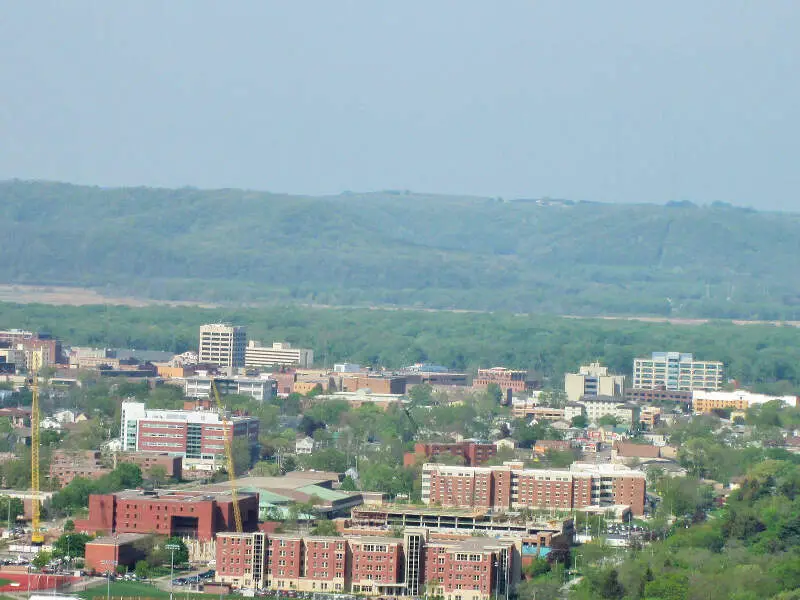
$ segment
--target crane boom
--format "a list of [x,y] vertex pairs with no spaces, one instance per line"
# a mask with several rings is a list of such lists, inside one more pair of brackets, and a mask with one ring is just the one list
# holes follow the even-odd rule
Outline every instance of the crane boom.
[[32,515],[32,531],[31,544],[40,546],[44,541],[44,537],[41,531],[40,516],[40,463],[39,459],[40,449],[40,413],[39,404],[38,373],[42,360],[41,350],[32,350],[31,354],[29,370],[31,377],[32,401],[31,424],[31,481],[32,497],[31,501]]
[[[243,532],[243,527],[241,513],[238,498],[238,492],[235,479],[236,479],[235,466],[233,458],[232,447],[233,430],[232,425],[225,412],[215,380],[211,377],[211,386],[219,416],[223,426],[224,447],[227,461],[227,468],[229,475],[230,484],[236,530],[239,534]],[[230,437],[228,433],[230,430]]]

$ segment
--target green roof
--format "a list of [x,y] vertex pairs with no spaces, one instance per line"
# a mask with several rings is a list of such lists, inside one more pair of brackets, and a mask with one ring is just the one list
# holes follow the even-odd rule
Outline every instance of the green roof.
[[259,505],[270,504],[284,504],[292,502],[291,498],[266,490],[258,488],[242,488],[242,491],[253,492],[259,494]]
[[322,487],[314,484],[310,484],[297,489],[297,491],[310,495],[315,495],[324,500],[333,501],[345,499],[349,497],[348,495],[338,491]]

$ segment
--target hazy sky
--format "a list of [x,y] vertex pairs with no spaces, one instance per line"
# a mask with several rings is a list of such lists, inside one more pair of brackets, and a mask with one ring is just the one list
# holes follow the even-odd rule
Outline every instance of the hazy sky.
[[660,2],[459,0],[285,1],[42,1],[4,2],[0,20],[0,178],[39,178],[105,185],[236,187],[314,194],[356,190],[399,189],[512,197],[555,197],[609,201],[726,201],[755,207],[800,210],[800,126],[800,1],[702,0]]

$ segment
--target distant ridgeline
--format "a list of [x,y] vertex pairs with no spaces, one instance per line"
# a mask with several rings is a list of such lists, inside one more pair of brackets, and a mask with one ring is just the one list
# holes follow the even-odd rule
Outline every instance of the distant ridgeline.
[[55,183],[0,181],[0,217],[5,227],[1,243],[0,282],[79,285],[162,299],[220,302],[297,302],[339,305],[388,305],[573,314],[623,314],[721,318],[800,319],[800,219],[799,215],[758,212],[718,203],[703,208],[687,202],[653,205],[618,205],[548,199],[508,201],[500,199],[427,195],[408,192],[350,193],[329,197],[303,197],[239,190],[156,189],[144,188],[107,189]]

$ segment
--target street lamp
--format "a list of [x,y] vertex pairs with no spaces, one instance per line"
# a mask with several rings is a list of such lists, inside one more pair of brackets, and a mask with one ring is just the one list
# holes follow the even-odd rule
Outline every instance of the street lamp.
[[165,545],[166,549],[170,550],[171,554],[170,584],[170,600],[173,600],[173,582],[174,560],[174,554],[175,550],[181,549],[179,545],[174,543],[170,543]]
[[107,600],[110,600],[110,582],[111,572],[113,568],[115,568],[118,563],[114,560],[102,560],[101,564],[107,567],[106,571],[107,577]]

